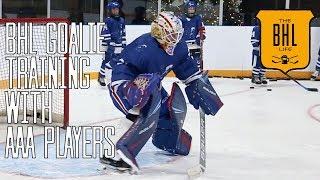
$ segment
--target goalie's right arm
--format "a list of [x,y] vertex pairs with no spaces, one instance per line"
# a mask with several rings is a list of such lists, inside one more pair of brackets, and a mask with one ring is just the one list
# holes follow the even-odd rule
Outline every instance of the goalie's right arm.
[[211,115],[215,115],[218,111],[223,105],[223,104],[208,79],[207,75],[203,75],[199,68],[197,66],[196,62],[188,56],[186,56],[184,61],[178,65],[173,68],[174,73],[175,73],[177,78],[181,80],[183,83],[187,85],[186,89],[186,93],[189,101],[194,107],[196,109],[202,108],[206,114]]
[[185,90],[189,101],[194,107],[195,109],[199,109],[200,106],[206,114],[209,115],[215,115],[223,105],[223,104],[220,98],[212,86],[209,80],[208,79],[207,75],[204,75],[199,78],[194,80],[187,84],[186,83],[187,86]]

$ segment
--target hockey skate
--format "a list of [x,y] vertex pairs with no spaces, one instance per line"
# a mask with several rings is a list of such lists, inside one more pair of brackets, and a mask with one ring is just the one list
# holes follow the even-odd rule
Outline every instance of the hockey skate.
[[105,87],[103,86],[106,86],[105,78],[101,77],[98,78],[98,82],[101,86]]
[[311,80],[315,81],[320,75],[320,71],[315,71],[311,76]]
[[104,156],[101,158],[100,159],[100,163],[101,163],[107,166],[105,167],[108,168],[119,171],[124,172],[129,171],[131,170],[131,166],[121,159],[119,159],[117,160],[112,158],[108,158]]
[[252,81],[252,84],[260,85],[261,83],[260,77],[256,75],[253,75],[252,78],[251,83]]
[[[105,164],[104,170],[113,170],[117,171],[121,173],[125,173],[127,172],[131,173],[132,169],[132,167],[126,162],[123,159],[118,152],[117,150],[115,153],[115,155],[113,158],[107,157],[105,155],[101,158],[100,159],[100,164],[101,162],[104,166]],[[115,128],[115,135],[110,137],[111,141],[115,143],[119,140],[130,127],[133,123],[132,121],[124,118],[118,121],[114,124]]]
[[265,76],[261,76],[260,79],[261,84],[266,85],[268,84],[267,78]]
[[101,163],[107,166],[103,169],[105,170],[109,168],[109,169],[119,171],[117,172],[125,173],[127,172],[131,174],[138,174],[139,170],[139,167],[135,159],[126,147],[120,147],[116,152],[115,157],[111,158],[108,158],[104,156],[101,158],[100,159],[100,163]]

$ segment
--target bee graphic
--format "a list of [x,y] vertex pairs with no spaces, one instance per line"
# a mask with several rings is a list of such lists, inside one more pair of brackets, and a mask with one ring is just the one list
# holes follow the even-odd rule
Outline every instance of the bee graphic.
[[288,63],[295,64],[299,62],[299,60],[291,61],[295,58],[299,56],[298,55],[288,58],[288,56],[286,55],[282,55],[281,58],[274,56],[271,57],[275,58],[279,60],[272,60],[273,63],[277,63],[288,64]]

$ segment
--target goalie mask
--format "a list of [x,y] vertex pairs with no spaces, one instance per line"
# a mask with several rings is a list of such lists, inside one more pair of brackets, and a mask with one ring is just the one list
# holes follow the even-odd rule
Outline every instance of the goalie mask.
[[171,12],[161,12],[156,19],[152,22],[151,27],[151,34],[161,45],[166,52],[167,54],[172,55],[177,44],[181,39],[183,35],[184,29],[183,29],[181,20],[177,17]]

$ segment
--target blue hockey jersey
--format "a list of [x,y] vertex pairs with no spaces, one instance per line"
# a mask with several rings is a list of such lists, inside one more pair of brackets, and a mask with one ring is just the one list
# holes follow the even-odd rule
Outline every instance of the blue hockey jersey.
[[116,52],[112,52],[117,54],[117,48],[119,49],[121,48],[118,53],[120,53],[122,49],[126,44],[126,37],[125,22],[123,18],[121,17],[109,17],[105,19],[105,24],[101,32],[101,36],[104,37],[104,38],[102,42],[102,46],[107,47],[112,47],[109,49],[112,49]]
[[147,73],[157,73],[164,77],[170,70],[173,70],[177,77],[182,81],[201,73],[197,66],[196,62],[189,57],[186,43],[184,41],[180,41],[177,45],[172,56],[168,55],[161,47],[157,40],[152,37],[150,33],[142,35],[136,39],[125,48],[121,54],[120,59],[113,69],[112,74],[112,82],[126,80],[132,80],[140,74]]
[[202,32],[203,37],[202,41],[205,37],[205,27],[203,23],[202,19],[200,15],[195,15],[194,17],[190,18],[185,15],[184,15],[179,19],[181,19],[184,30],[184,32],[183,39],[188,43],[198,43],[196,44],[200,45],[200,32]]
[[251,43],[253,47],[253,51],[260,51],[260,41],[261,37],[259,36],[261,36],[260,32],[260,28],[259,26],[255,26],[252,31],[251,42]]

